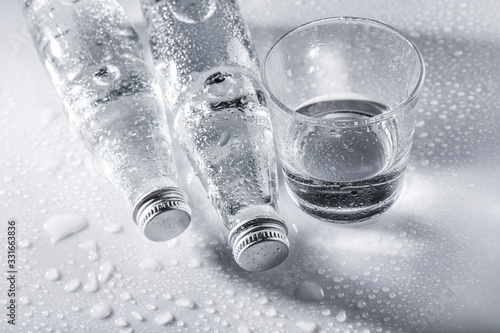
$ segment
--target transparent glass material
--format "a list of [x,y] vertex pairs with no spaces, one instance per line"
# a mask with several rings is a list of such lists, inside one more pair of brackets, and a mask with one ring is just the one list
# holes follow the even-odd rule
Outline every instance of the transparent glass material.
[[[257,59],[246,27],[234,2],[225,0],[179,1],[170,0],[160,1],[142,0],[143,8],[148,25],[148,29],[158,82],[162,85],[166,104],[175,115],[175,134],[191,160],[192,164],[225,224],[229,229],[253,214],[276,215],[277,201],[276,178],[276,167],[269,114],[266,108]],[[253,211],[240,218],[239,213]]]
[[300,26],[283,36],[270,50],[263,65],[263,80],[268,94],[275,141],[280,159],[288,192],[296,204],[307,213],[324,220],[345,223],[366,219],[387,209],[397,197],[403,183],[403,175],[408,163],[416,119],[416,106],[424,79],[424,65],[422,57],[415,45],[400,32],[391,27],[376,21],[360,18],[341,17],[320,20]]
[[[134,218],[149,239],[158,240],[177,235],[189,225],[189,211],[184,194],[176,186],[176,172],[171,143],[161,94],[146,63],[138,36],[124,10],[115,0],[22,0],[22,8],[25,19],[41,59],[47,70],[57,91],[62,98],[64,111],[72,127],[95,157],[99,160],[110,180],[123,195],[141,214],[134,214]],[[182,211],[176,213],[183,221],[177,229],[172,227],[179,218],[170,219],[170,231],[166,230],[164,223],[158,223],[155,235],[149,238],[147,229],[156,224],[161,214],[163,219],[180,207]],[[147,202],[147,207],[136,207],[142,204]],[[176,192],[174,196],[162,192]],[[153,193],[153,198],[148,198]]]
[[277,216],[278,197],[277,186],[277,171],[270,119],[263,90],[258,63],[248,30],[234,1],[226,0],[163,0],[142,0],[157,77],[162,86],[166,104],[175,115],[175,134],[189,159],[226,228],[230,230],[229,239],[235,259],[246,270],[262,270],[271,268],[280,263],[288,254],[287,228]]

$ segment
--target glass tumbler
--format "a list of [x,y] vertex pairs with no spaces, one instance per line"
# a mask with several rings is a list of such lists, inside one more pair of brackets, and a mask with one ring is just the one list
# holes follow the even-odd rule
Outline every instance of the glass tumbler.
[[398,30],[377,21],[352,17],[339,17],[319,20],[298,27],[284,35],[268,52],[263,65],[263,78],[268,97],[275,142],[280,160],[288,193],[296,204],[306,213],[326,221],[348,223],[364,220],[383,212],[392,205],[401,190],[405,170],[409,160],[417,113],[416,107],[423,84],[425,73],[423,58],[414,43]]

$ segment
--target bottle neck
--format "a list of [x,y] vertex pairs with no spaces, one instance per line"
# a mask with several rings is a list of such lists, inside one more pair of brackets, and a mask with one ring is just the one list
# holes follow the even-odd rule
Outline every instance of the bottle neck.
[[235,215],[229,216],[227,221],[224,221],[226,227],[230,230],[234,229],[236,226],[240,225],[246,221],[254,220],[256,217],[272,219],[278,219],[277,214],[275,208],[269,205],[254,205],[256,206],[251,206],[240,209]]

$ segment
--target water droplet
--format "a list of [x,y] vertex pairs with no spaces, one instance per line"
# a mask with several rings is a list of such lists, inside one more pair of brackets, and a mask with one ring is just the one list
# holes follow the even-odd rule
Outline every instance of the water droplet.
[[89,258],[90,261],[94,262],[98,260],[99,260],[98,246],[96,242],[93,240],[89,240],[80,244],[79,247],[85,250],[86,250],[90,251]]
[[257,299],[257,303],[262,304],[262,305],[270,303],[269,302],[269,300],[266,296],[262,296]]
[[296,321],[296,326],[302,331],[308,333],[312,333],[316,330],[317,326],[314,322],[308,321],[298,321],[297,323]]
[[361,300],[357,302],[356,305],[357,307],[361,309],[366,307],[366,302],[362,300]]
[[268,317],[276,317],[278,315],[278,311],[273,307],[272,307],[268,309],[265,314]]
[[99,286],[96,272],[95,271],[91,271],[88,275],[88,279],[86,284],[84,287],[84,291],[90,293],[96,292],[98,290]]
[[420,120],[416,122],[415,127],[421,127],[425,125],[425,121],[424,120]]
[[239,325],[237,329],[237,333],[252,333],[252,332],[247,326],[243,325]]
[[142,271],[155,272],[156,272],[160,271],[161,267],[161,262],[158,260],[150,257],[146,257],[140,262],[139,266]]
[[61,214],[59,215],[54,215],[45,220],[44,229],[50,238],[53,244],[62,239],[72,234],[85,228],[88,223],[86,219],[82,216],[73,214]]
[[19,298],[19,302],[24,305],[29,305],[31,303],[30,299],[26,296],[22,296]]
[[128,323],[124,318],[120,317],[119,317],[114,321],[116,322],[114,322],[116,326],[120,327],[124,327],[128,325]]
[[55,268],[49,268],[45,274],[45,277],[47,280],[54,281],[58,280],[60,277],[60,272]]
[[112,223],[114,224],[110,224],[105,227],[104,230],[105,231],[109,233],[114,234],[119,232],[123,229],[121,225],[117,223]]
[[104,319],[108,317],[112,312],[112,309],[110,305],[106,303],[102,302],[98,302],[94,304],[93,304],[90,310],[90,313],[93,318],[100,319]]
[[22,248],[28,248],[32,245],[30,241],[25,239],[21,239],[23,240],[19,240],[19,247]]
[[187,298],[181,298],[176,301],[176,305],[180,307],[192,309],[195,308],[196,304],[191,300]]
[[318,283],[311,281],[305,280],[298,285],[294,291],[293,295],[295,299],[302,301],[318,301],[323,300],[324,296],[324,292],[322,288]]
[[200,259],[198,258],[190,258],[189,261],[188,266],[191,268],[197,268],[201,267],[202,263]]
[[53,38],[51,39],[50,40],[49,45],[50,51],[53,57],[56,58],[60,58],[62,55],[62,51],[61,47],[59,43],[59,39]]
[[174,0],[168,2],[169,9],[177,20],[186,23],[191,23],[202,22],[210,18],[214,13],[216,9],[216,4],[215,0]]
[[228,142],[231,136],[231,132],[225,131],[224,130],[221,134],[217,143],[217,145],[221,147],[226,145]]
[[104,282],[108,281],[111,276],[111,272],[112,273],[114,269],[114,264],[109,261],[105,261],[107,262],[103,262],[99,267],[100,271],[99,276],[99,280],[100,282]]
[[342,310],[338,312],[335,318],[337,322],[341,323],[345,322],[347,318],[347,314],[346,314],[345,310]]
[[120,299],[124,301],[128,301],[132,299],[132,295],[127,291],[123,291],[120,295]]
[[138,321],[144,321],[145,319],[142,315],[135,311],[132,311],[131,314],[134,319]]
[[172,323],[175,319],[174,315],[170,312],[169,311],[165,311],[161,313],[157,315],[157,316],[155,319],[155,323],[160,326],[165,325]]
[[81,283],[79,279],[75,278],[67,282],[64,288],[64,291],[69,292],[73,292],[77,290],[80,287]]

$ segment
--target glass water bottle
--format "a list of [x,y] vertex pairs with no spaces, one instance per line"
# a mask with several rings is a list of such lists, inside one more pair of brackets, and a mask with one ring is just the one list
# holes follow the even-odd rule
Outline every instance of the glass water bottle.
[[133,218],[149,240],[164,241],[181,234],[190,224],[190,211],[185,193],[176,186],[176,170],[161,95],[145,62],[138,36],[122,7],[113,0],[22,0],[23,13],[41,59],[47,70],[57,91],[62,98],[64,111],[71,125],[79,135],[87,147],[102,165],[106,174],[114,185],[133,206]]
[[242,268],[252,271],[266,270],[280,264],[288,254],[287,228],[276,212],[278,204],[276,165],[270,121],[259,73],[258,61],[250,39],[249,32],[234,1],[226,0],[142,0],[143,9],[146,19],[157,79],[162,88],[167,106],[175,115],[175,126],[176,136],[189,157],[194,168],[224,224],[230,230],[229,241],[236,261]]

